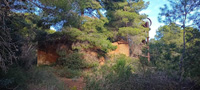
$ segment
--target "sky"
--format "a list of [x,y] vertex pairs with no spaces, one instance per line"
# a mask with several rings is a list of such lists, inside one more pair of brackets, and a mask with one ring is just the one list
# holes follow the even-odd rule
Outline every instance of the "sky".
[[159,27],[165,25],[163,23],[159,23],[158,20],[158,14],[161,12],[159,8],[165,6],[163,5],[168,3],[168,1],[166,0],[142,0],[146,2],[149,1],[150,3],[147,9],[144,10],[139,13],[142,14],[144,13],[147,14],[150,19],[151,19],[152,23],[152,25],[150,27],[151,29],[149,34],[150,38],[154,38],[155,34],[156,36],[156,31]]

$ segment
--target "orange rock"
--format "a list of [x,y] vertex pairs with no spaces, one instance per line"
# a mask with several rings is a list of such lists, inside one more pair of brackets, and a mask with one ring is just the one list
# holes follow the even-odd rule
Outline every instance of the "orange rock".
[[104,65],[105,59],[104,57],[100,57],[99,60],[100,65]]
[[121,54],[125,54],[126,56],[130,56],[129,51],[130,53],[129,48],[128,42],[124,41],[125,40],[120,40],[120,41],[112,43],[112,45],[117,46],[117,49],[108,53],[108,55],[114,55]]
[[37,62],[38,60],[37,64],[40,65],[48,65],[52,63],[56,62],[56,61],[59,56],[56,52],[56,49],[51,47],[48,47],[46,51],[41,51],[43,50],[38,49],[37,56]]

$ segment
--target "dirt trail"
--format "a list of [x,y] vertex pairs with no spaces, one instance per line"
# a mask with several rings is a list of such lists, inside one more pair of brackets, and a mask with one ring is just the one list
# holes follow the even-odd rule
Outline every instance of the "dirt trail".
[[64,77],[60,78],[60,80],[64,82],[70,89],[71,90],[83,90],[86,84],[84,82],[84,78],[83,77],[74,79],[66,78],[62,78]]

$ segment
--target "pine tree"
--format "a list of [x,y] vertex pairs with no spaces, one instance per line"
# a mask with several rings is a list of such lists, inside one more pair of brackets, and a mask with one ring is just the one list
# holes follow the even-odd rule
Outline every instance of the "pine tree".
[[[182,81],[183,73],[184,75],[183,61],[185,57],[184,58],[186,49],[185,32],[186,32],[185,28],[188,27],[185,25],[191,21],[192,21],[194,22],[190,25],[199,26],[198,21],[199,20],[200,20],[198,16],[200,13],[198,11],[200,8],[200,1],[198,0],[175,0],[177,1],[172,0],[168,0],[170,3],[171,8],[168,8],[168,7],[166,4],[164,8],[160,8],[162,12],[159,15],[159,21],[168,24],[172,22],[177,24],[180,23],[180,25],[183,29],[183,47],[182,56],[180,60],[180,81]],[[164,18],[161,17],[164,16]]]
[[181,46],[183,41],[182,40],[183,35],[182,34],[181,28],[177,25],[173,23],[171,23],[171,24],[160,27],[159,27],[155,37],[156,41],[150,43],[151,51],[150,49],[152,60],[152,61],[159,69],[168,70],[178,70],[178,65],[177,58],[178,60],[181,56],[181,50],[180,52]]
[[104,4],[105,9],[107,10],[107,17],[109,21],[108,28],[114,31],[116,31],[118,32],[117,35],[122,36],[127,36],[128,34],[132,35],[145,34],[142,32],[149,31],[141,25],[144,24],[143,19],[147,18],[147,16],[145,15],[140,15],[139,12],[140,11],[148,7],[148,3],[146,3],[142,0],[141,0],[137,2],[133,0],[125,1],[127,0],[102,0],[102,1]]
[[[140,56],[142,51],[141,50],[135,50],[138,49],[141,47],[141,42],[146,40],[145,39],[148,37],[149,28],[146,28],[142,26],[145,24],[144,19],[148,18],[147,17],[147,15],[140,15],[139,12],[147,7],[149,3],[148,2],[146,3],[142,0],[102,0],[104,7],[107,11],[107,17],[109,21],[109,22],[107,25],[108,30],[114,33],[112,41],[116,41],[118,38],[122,38],[127,40],[131,49],[131,56]],[[144,56],[143,54],[142,56]],[[146,55],[145,56],[146,58]],[[150,59],[149,60],[150,62]]]

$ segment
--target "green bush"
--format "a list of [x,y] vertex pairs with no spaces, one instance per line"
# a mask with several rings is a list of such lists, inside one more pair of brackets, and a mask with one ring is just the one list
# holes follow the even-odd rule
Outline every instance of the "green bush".
[[63,77],[71,78],[76,77],[80,77],[82,74],[82,70],[86,68],[90,68],[92,67],[99,66],[95,63],[93,62],[88,62],[87,60],[83,59],[83,54],[79,53],[80,52],[75,52],[67,55],[65,50],[58,50],[57,52],[60,56],[57,61],[56,63],[58,66],[56,73],[60,76]]
[[81,70],[75,69],[71,69],[67,67],[65,67],[57,71],[57,73],[59,76],[68,78],[79,77],[81,76]]
[[54,69],[50,67],[34,67],[36,68],[31,68],[33,69],[29,70],[28,75],[29,73],[28,77],[29,75],[28,88],[31,90],[39,90],[43,89],[50,90],[66,90],[67,87],[65,86],[63,82],[56,78],[56,77],[53,73]]
[[67,55],[65,50],[64,50],[60,49],[62,50],[57,50],[57,54],[58,53],[60,57],[58,58],[56,63],[61,66],[66,67],[72,69],[80,69],[86,67],[86,63],[84,62],[85,60],[83,58],[83,54],[77,52],[71,53]]
[[84,61],[85,61],[83,58],[83,54],[76,52],[74,53],[70,53],[72,54],[67,55],[66,60],[64,64],[64,66],[72,69],[80,69],[85,67],[85,65],[86,65]]
[[23,69],[19,67],[12,67],[14,68],[9,68],[7,72],[6,73],[2,71],[0,73],[0,89],[2,90],[10,88],[13,89],[17,87],[21,88],[25,88],[26,83],[28,79],[28,76],[24,69]]
[[127,57],[122,56],[116,59],[118,60],[116,62],[112,67],[113,70],[119,78],[125,78],[123,79],[129,78],[129,77],[131,74],[131,67],[127,65],[127,61],[129,61],[125,58]]
[[[96,69],[90,74],[86,77],[86,90],[180,90],[180,88],[178,76],[176,73],[172,74],[167,73],[169,72],[160,71],[156,71],[156,69],[152,67],[148,66],[144,66],[149,64],[144,61],[144,62],[140,60],[135,59],[131,59],[122,55],[121,55],[116,58],[116,59],[106,62],[105,65]],[[191,88],[196,90],[196,87],[197,89],[199,85],[192,81],[188,79],[189,80],[184,80],[182,83],[182,87],[183,87],[187,90]]]
[[96,69],[95,71],[94,69],[94,72],[86,77],[86,89],[89,90],[114,90],[117,88],[113,88],[116,86],[114,85],[120,85],[125,81],[132,75],[132,71],[131,67],[128,62],[129,62],[129,58],[124,55],[119,55],[121,56],[118,56],[115,60],[106,62],[104,66],[101,67]]
[[22,68],[15,66],[16,67],[9,68],[7,72],[5,73],[1,71],[0,74],[0,90],[8,90],[12,89],[23,90],[67,90],[65,89],[69,87],[64,86],[64,84],[59,80],[56,77],[53,73],[53,68],[47,67],[34,67],[28,70],[25,70]]

